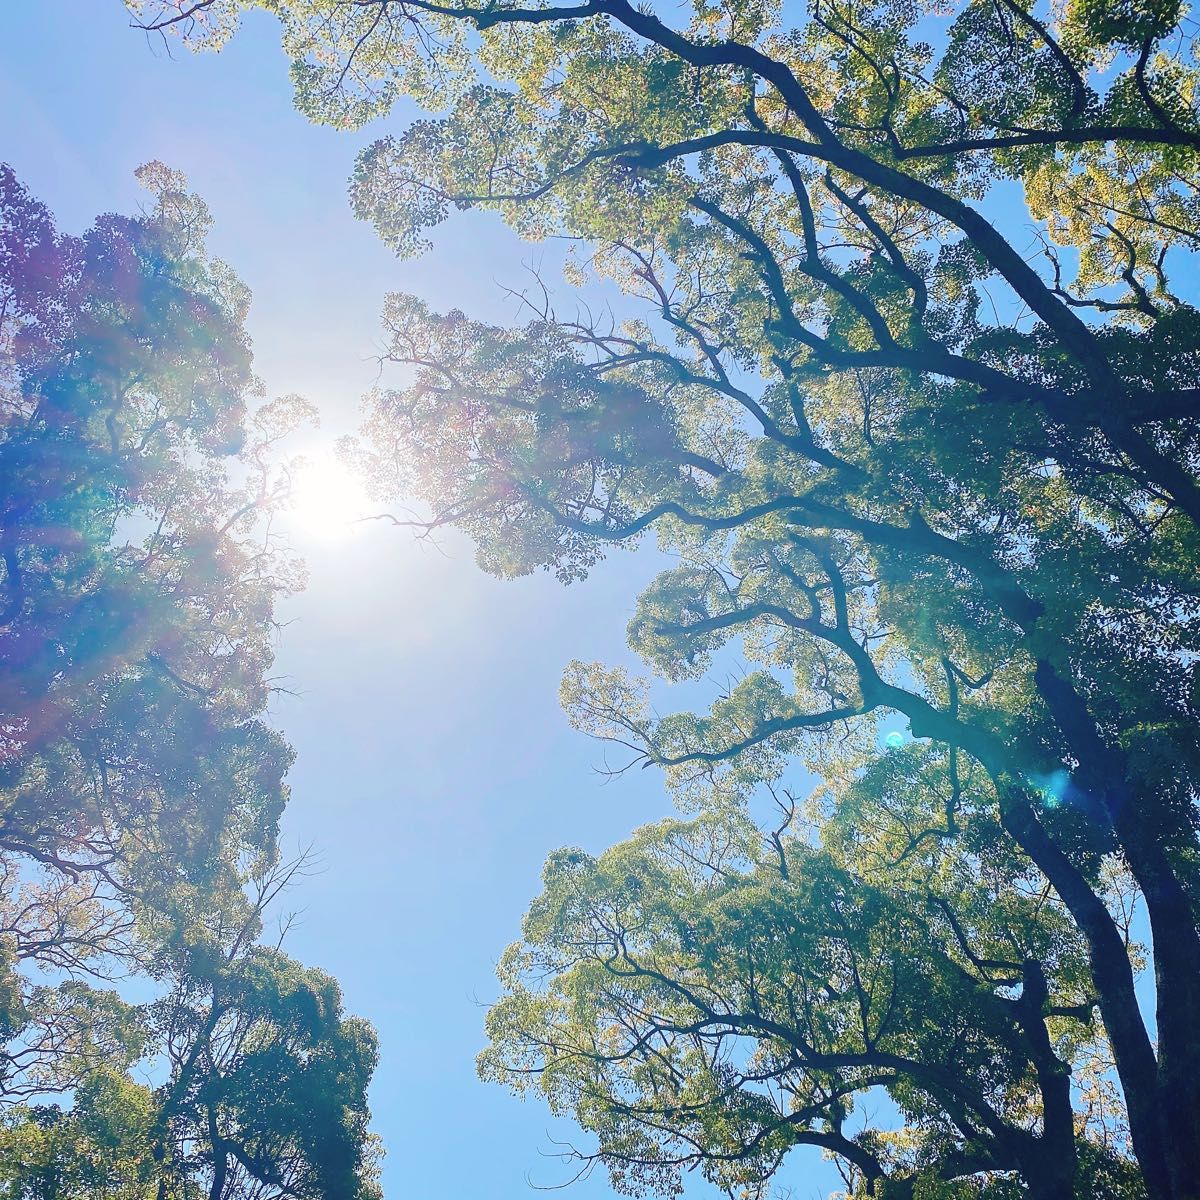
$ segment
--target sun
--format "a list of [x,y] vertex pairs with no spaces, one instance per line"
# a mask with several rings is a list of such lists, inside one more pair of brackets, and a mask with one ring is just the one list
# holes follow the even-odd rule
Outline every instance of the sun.
[[371,513],[371,507],[361,480],[354,471],[338,459],[330,449],[307,453],[297,464],[292,486],[289,522],[297,536],[323,541],[333,541],[347,537],[360,527],[359,522]]

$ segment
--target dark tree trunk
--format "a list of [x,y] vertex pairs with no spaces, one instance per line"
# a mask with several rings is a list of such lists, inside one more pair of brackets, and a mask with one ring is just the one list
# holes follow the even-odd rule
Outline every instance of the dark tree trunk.
[[1003,826],[1045,875],[1071,913],[1087,940],[1091,970],[1125,1098],[1134,1152],[1145,1179],[1149,1200],[1179,1200],[1172,1185],[1158,1082],[1158,1064],[1136,1000],[1133,971],[1123,941],[1108,910],[1064,853],[1054,844],[1028,804],[1010,793],[1002,806]]
[[1078,1163],[1071,1092],[1070,1069],[1055,1053],[1045,1023],[1045,1008],[1049,999],[1048,986],[1041,963],[1031,958],[1023,963],[1021,995],[1015,1003],[1017,1019],[1036,1070],[1042,1103],[1043,1129],[1040,1137],[1031,1137],[1021,1148],[1022,1174],[1032,1200],[1070,1200],[1074,1197]]

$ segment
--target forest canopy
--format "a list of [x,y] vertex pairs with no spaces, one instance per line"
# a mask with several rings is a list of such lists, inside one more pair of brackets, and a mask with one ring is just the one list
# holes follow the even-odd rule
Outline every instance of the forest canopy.
[[[569,667],[562,694],[572,721],[638,763],[659,765],[692,817],[650,828],[598,858],[569,850],[553,857],[520,941],[505,958],[481,1071],[577,1117],[618,1189],[672,1195],[689,1167],[730,1191],[760,1195],[792,1146],[818,1145],[839,1159],[852,1195],[1196,1198],[1200,1173],[1200,895],[1197,796],[1200,323],[1194,292],[1200,140],[1193,16],[1182,3],[1105,0],[693,5],[670,13],[617,0],[573,4],[299,0],[139,0],[130,6],[141,26],[217,47],[252,7],[278,14],[301,110],[318,122],[357,127],[409,96],[431,114],[362,153],[350,187],[353,206],[400,255],[415,255],[458,209],[494,209],[525,237],[570,239],[576,280],[609,279],[626,293],[627,319],[534,289],[525,324],[504,329],[397,294],[384,310],[388,358],[407,375],[373,394],[355,456],[384,501],[423,497],[420,534],[455,524],[475,538],[482,567],[504,577],[547,568],[569,582],[593,570],[609,549],[652,533],[677,562],[639,597],[630,643],[660,680],[703,679],[714,660],[739,667],[705,712],[659,715],[644,681],[594,663]],[[1134,909],[1149,923],[1154,1020],[1138,1006]],[[901,1128],[864,1121],[864,1100],[883,1090]],[[807,802],[790,796],[787,773],[803,765],[823,782]],[[779,800],[780,822],[754,823],[765,791]]]
[[299,582],[298,567],[270,536],[268,518],[286,497],[272,447],[308,410],[296,396],[262,404],[245,327],[249,292],[204,246],[210,214],[179,173],[153,162],[138,172],[154,203],[140,216],[103,215],[81,238],[63,233],[7,166],[0,166],[0,1101],[0,1195],[13,1200],[67,1200],[86,1197],[235,1200],[377,1196],[365,1091],[377,1057],[374,1031],[345,1012],[335,980],[288,957],[265,929],[269,907],[303,863],[282,855],[278,835],[292,750],[265,722],[276,599]]

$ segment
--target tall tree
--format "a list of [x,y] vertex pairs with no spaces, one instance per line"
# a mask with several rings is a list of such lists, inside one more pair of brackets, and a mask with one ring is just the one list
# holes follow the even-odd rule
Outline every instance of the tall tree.
[[[287,498],[274,445],[309,409],[293,396],[247,410],[258,391],[244,324],[249,294],[228,268],[205,251],[209,213],[179,174],[152,163],[138,173],[156,201],[142,217],[103,216],[82,238],[64,235],[7,166],[0,168],[0,1096],[8,1114],[0,1133],[0,1187],[10,1196],[209,1196],[213,1199],[374,1194],[365,1091],[374,1062],[373,1032],[343,1015],[334,981],[256,944],[265,900],[288,873],[277,847],[291,748],[265,722],[275,599],[301,578],[269,533],[270,516]],[[247,1091],[269,1062],[277,1102],[248,1106]],[[134,1005],[120,981],[133,976],[160,1000]],[[308,1131],[295,1115],[311,1105],[322,1128]],[[74,1096],[67,1112],[49,1100]]]
[[[45,1057],[39,1102],[11,1106],[0,1123],[0,1195],[13,1200],[78,1200],[95,1196],[121,1200],[327,1200],[378,1200],[376,1142],[369,1133],[366,1091],[376,1060],[375,1033],[365,1021],[345,1016],[337,982],[321,971],[304,967],[274,947],[255,943],[264,907],[291,875],[287,866],[247,884],[253,897],[238,921],[222,924],[226,914],[205,907],[206,930],[143,939],[143,963],[160,998],[136,1005],[76,980],[29,998],[30,1024],[44,1023],[47,1008],[72,1009],[74,1036],[60,1038]],[[72,1082],[74,1103],[68,1108],[46,1103],[47,1095]]]
[[[567,236],[587,249],[578,271],[613,278],[645,314],[622,324],[535,300],[527,328],[497,329],[396,296],[386,312],[392,359],[411,368],[411,385],[374,396],[364,455],[383,494],[418,491],[434,509],[423,529],[455,522],[476,537],[485,568],[506,575],[548,566],[567,580],[586,574],[608,547],[653,531],[681,560],[642,596],[630,638],[661,676],[700,676],[714,653],[744,657],[745,676],[703,715],[654,716],[635,680],[595,667],[573,667],[563,694],[579,725],[664,768],[684,795],[712,805],[774,779],[795,758],[826,776],[835,808],[877,757],[877,718],[900,713],[915,737],[974,765],[971,800],[956,784],[939,823],[911,831],[920,844],[946,844],[984,871],[1009,841],[1051,888],[1078,931],[1128,1111],[1133,1151],[1154,1200],[1200,1195],[1200,941],[1197,821],[1197,524],[1200,520],[1200,318],[1175,282],[1195,269],[1200,138],[1193,23],[1181,3],[971,1],[952,5],[816,0],[802,6],[696,3],[685,26],[622,0],[557,3],[297,0],[276,4],[304,112],[339,125],[365,121],[405,92],[440,114],[364,151],[351,185],[355,207],[401,255],[415,253],[455,208],[495,208],[526,236]],[[1154,1035],[1135,998],[1135,964],[1103,881],[1116,863],[1136,880],[1153,931]],[[142,25],[219,44],[251,0],[134,3]],[[1029,1065],[1059,999],[1040,997],[1041,962],[1019,992],[1042,1019],[1022,1032]],[[959,808],[990,805],[998,836],[979,844],[963,838]],[[1037,1120],[1046,1137],[1053,1120],[1045,1094]]]
[[[727,812],[653,826],[596,859],[577,851],[559,852],[547,865],[544,892],[525,919],[524,939],[501,960],[506,996],[489,1014],[490,1047],[480,1059],[481,1073],[524,1092],[538,1087],[557,1111],[572,1111],[599,1142],[594,1153],[576,1152],[581,1170],[606,1162],[619,1191],[678,1195],[684,1170],[697,1169],[729,1195],[761,1195],[789,1150],[816,1146],[838,1159],[853,1197],[1008,1197],[1020,1177],[1029,1196],[1136,1197],[1143,1193],[1124,1148],[1121,1114],[1103,1090],[1104,1042],[1088,1018],[1092,1002],[1083,942],[1034,870],[994,829],[987,810],[959,811],[964,836],[988,845],[986,869],[965,870],[961,852],[944,847],[897,861],[898,820],[879,820],[871,846],[830,820],[821,848],[788,830],[786,823],[764,836],[742,817]],[[911,747],[902,768],[906,786],[935,808],[946,767]],[[1089,1100],[1077,1117],[1072,1108],[1072,1067]],[[930,818],[908,793],[903,800],[908,816]],[[869,783],[860,801],[879,800]],[[879,1114],[884,1090],[894,1106]]]

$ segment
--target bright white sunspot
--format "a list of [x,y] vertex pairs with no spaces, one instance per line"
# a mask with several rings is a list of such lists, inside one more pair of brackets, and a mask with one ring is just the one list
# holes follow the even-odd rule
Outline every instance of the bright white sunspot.
[[337,458],[331,450],[319,450],[307,454],[295,465],[288,522],[298,537],[329,541],[349,536],[373,510],[361,481],[355,472]]

